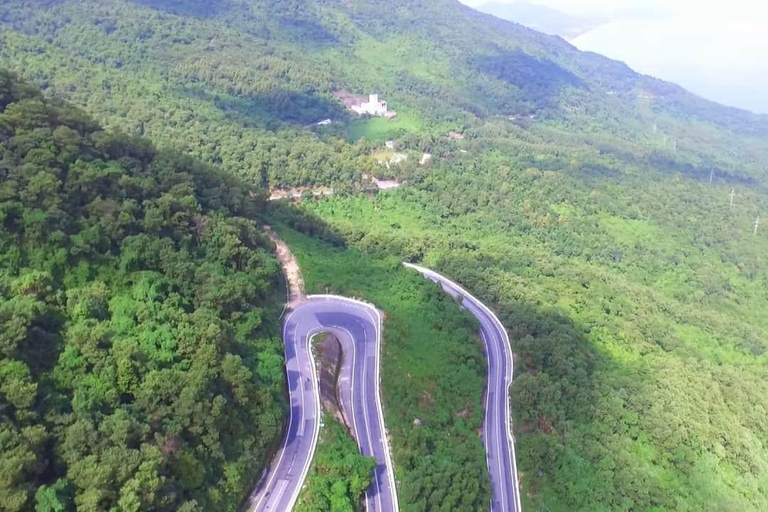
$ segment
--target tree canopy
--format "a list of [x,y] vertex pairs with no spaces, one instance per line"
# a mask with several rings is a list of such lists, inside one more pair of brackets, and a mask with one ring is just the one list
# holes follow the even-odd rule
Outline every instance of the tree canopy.
[[90,118],[70,105],[44,99],[39,92],[0,70],[0,453],[0,509],[9,511],[112,510],[233,510],[266,462],[282,430],[283,402],[282,346],[275,320],[280,287],[270,244],[255,221],[265,202],[262,192],[252,192],[212,168],[174,152],[157,150],[144,140],[102,130]]

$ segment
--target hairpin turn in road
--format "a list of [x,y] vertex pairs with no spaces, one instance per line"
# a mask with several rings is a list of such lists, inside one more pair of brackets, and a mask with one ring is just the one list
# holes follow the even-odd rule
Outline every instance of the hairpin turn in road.
[[261,512],[285,512],[293,509],[308,472],[317,442],[320,425],[320,404],[315,362],[311,350],[311,338],[322,332],[331,332],[339,339],[344,349],[339,385],[342,408],[363,455],[374,457],[376,464],[372,484],[366,493],[366,510],[370,512],[395,512],[399,510],[392,465],[384,422],[379,390],[379,368],[381,337],[381,319],[378,311],[372,306],[355,300],[334,296],[310,296],[293,310],[285,319],[283,329],[290,408],[288,429],[281,447],[250,500],[249,510]]

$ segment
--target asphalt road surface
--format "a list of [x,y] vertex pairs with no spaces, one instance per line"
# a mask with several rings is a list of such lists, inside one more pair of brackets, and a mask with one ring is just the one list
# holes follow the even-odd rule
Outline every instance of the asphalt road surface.
[[426,277],[440,284],[447,293],[454,297],[462,296],[462,306],[475,316],[479,321],[481,326],[480,336],[484,343],[488,366],[485,415],[483,429],[483,440],[486,450],[487,463],[492,487],[492,499],[490,508],[492,512],[520,512],[521,508],[513,439],[510,430],[509,389],[513,376],[513,364],[511,347],[506,330],[493,312],[459,285],[440,275],[426,268],[406,263],[406,266],[419,272]]
[[339,379],[340,398],[345,417],[350,423],[361,453],[375,458],[374,481],[365,495],[366,510],[386,512],[399,510],[394,480],[394,474],[384,424],[379,391],[379,360],[381,329],[381,320],[377,309],[364,303],[336,296],[311,296],[286,317],[283,327],[283,336],[290,401],[290,409],[288,429],[282,445],[250,499],[249,510],[261,512],[286,512],[293,509],[308,472],[318,439],[320,415],[319,391],[315,362],[310,349],[311,338],[322,332],[331,332],[341,341],[344,353]]

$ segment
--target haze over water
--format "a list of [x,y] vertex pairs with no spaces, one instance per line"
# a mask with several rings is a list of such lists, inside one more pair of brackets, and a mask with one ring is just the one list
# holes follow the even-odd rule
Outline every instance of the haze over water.
[[[764,92],[768,81],[768,60],[764,59],[768,51],[768,3],[749,0],[713,1],[675,0],[533,0],[534,3],[556,9],[574,17],[604,17],[607,22],[572,40],[579,49],[595,52],[626,63],[636,71],[676,83],[697,94],[713,101],[762,113],[768,113],[768,95]],[[465,4],[478,7],[486,0],[462,0]],[[500,3],[515,4],[522,0],[493,0]]]

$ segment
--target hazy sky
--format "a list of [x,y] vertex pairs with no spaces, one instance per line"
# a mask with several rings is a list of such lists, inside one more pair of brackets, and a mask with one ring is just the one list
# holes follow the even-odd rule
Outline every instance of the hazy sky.
[[[591,15],[638,10],[644,11],[649,10],[661,12],[684,14],[690,14],[697,17],[720,17],[725,16],[729,19],[737,18],[743,16],[753,20],[757,18],[768,19],[768,3],[758,0],[601,0],[528,0],[529,2],[548,6],[566,13],[585,15]],[[514,3],[521,0],[460,0],[467,5],[475,6],[492,1],[500,3]]]
[[[613,13],[618,19],[572,41],[578,48],[594,51],[625,62],[637,71],[678,83],[696,93],[719,102],[761,112],[768,112],[768,10],[767,0],[534,0],[533,2],[575,15],[602,15]],[[490,0],[461,0],[468,5],[476,6]],[[516,0],[493,0],[513,4]],[[642,16],[631,14],[644,11]]]

